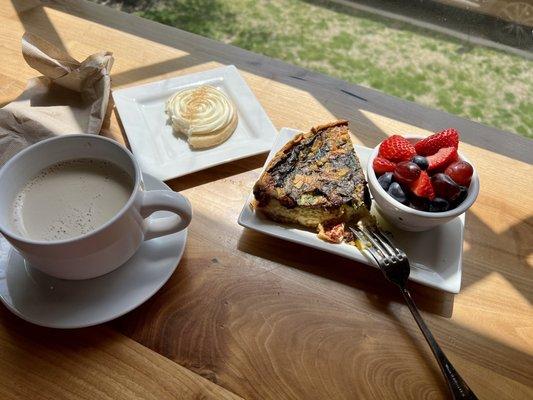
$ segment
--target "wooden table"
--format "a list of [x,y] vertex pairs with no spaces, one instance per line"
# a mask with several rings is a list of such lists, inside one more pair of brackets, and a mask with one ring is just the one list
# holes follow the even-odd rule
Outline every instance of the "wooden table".
[[[137,398],[155,399],[224,398],[279,399],[335,399],[448,398],[446,387],[433,357],[394,287],[384,281],[377,270],[350,261],[245,230],[236,224],[237,216],[266,156],[260,155],[173,180],[170,185],[190,198],[195,212],[184,257],[170,281],[149,302],[111,324],[77,331],[55,331],[28,325],[0,307],[0,399],[112,399]],[[532,178],[533,141],[407,102],[370,90],[91,3],[73,1],[0,0],[0,103],[12,101],[36,73],[25,64],[20,52],[20,37],[25,30],[41,35],[80,59],[101,49],[114,52],[113,85],[118,88],[235,63],[278,129],[285,126],[303,129],[336,118],[349,118],[357,142],[372,147],[389,134],[412,132],[425,134],[446,127],[456,127],[462,132],[463,150],[478,168],[482,187],[478,200],[467,215],[462,291],[454,296],[413,284],[414,296],[444,350],[481,399],[533,399],[532,229],[533,215]],[[123,133],[114,113],[104,133],[123,142]]]

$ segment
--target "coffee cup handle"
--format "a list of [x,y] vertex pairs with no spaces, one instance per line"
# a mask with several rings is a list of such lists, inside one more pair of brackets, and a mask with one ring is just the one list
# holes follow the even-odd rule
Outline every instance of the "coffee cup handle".
[[[144,239],[147,240],[181,231],[189,225],[192,218],[192,209],[190,203],[186,197],[176,192],[165,190],[155,190],[142,192],[142,198],[140,210],[141,215],[144,219]],[[169,217],[153,219],[148,219],[149,216],[156,211],[169,211],[178,215]]]

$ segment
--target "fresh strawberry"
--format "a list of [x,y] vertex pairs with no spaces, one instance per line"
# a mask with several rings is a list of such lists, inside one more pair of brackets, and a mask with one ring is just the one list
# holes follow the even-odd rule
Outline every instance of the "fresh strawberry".
[[450,147],[458,148],[459,140],[459,134],[456,129],[450,128],[434,134],[426,138],[421,140],[415,144],[415,148],[418,155],[427,156],[435,154],[439,150],[443,148]]
[[416,153],[414,146],[406,139],[399,135],[393,135],[381,143],[379,151],[379,156],[393,162],[397,162],[406,160],[410,160]]
[[395,163],[392,162],[384,158],[378,156],[378,157],[374,158],[373,163],[373,168],[376,174],[377,175],[381,175],[385,173],[386,172],[393,172],[396,166]]
[[413,182],[410,186],[411,190],[416,196],[426,198],[432,201],[435,197],[435,195],[433,187],[431,183],[431,180],[426,171],[421,171],[419,178]]
[[429,165],[428,167],[428,171],[433,172],[438,171],[442,171],[450,164],[458,159],[458,155],[456,147],[447,147],[439,150],[434,154],[427,157]]

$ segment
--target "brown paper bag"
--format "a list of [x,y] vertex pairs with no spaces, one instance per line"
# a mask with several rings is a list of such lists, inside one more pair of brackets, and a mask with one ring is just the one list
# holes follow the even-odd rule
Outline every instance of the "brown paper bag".
[[22,39],[22,51],[28,65],[45,75],[29,80],[25,91],[13,102],[0,109],[0,166],[20,150],[43,139],[57,135],[78,133],[99,134],[108,106],[111,84],[109,75],[113,62],[112,52],[102,52],[91,55],[84,61],[80,63],[48,42],[32,34],[25,33]]

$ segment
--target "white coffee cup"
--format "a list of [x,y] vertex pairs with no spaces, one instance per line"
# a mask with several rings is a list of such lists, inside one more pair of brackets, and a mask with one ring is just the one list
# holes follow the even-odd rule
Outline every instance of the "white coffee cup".
[[[189,225],[192,217],[192,208],[187,198],[178,193],[164,190],[144,191],[141,169],[130,151],[116,142],[101,136],[89,135],[66,135],[45,140],[31,146],[22,151],[9,160],[0,170],[0,232],[21,254],[29,264],[45,273],[58,278],[79,280],[97,277],[112,271],[129,259],[138,249],[143,241],[181,231]],[[108,161],[120,167],[133,178],[132,192],[127,202],[114,217],[100,227],[84,235],[65,240],[45,241],[34,240],[23,236],[16,231],[11,224],[12,207],[15,197],[28,181],[45,168],[58,162],[84,158],[90,158]],[[154,212],[160,210],[170,211],[178,215],[157,219],[147,218]]]

